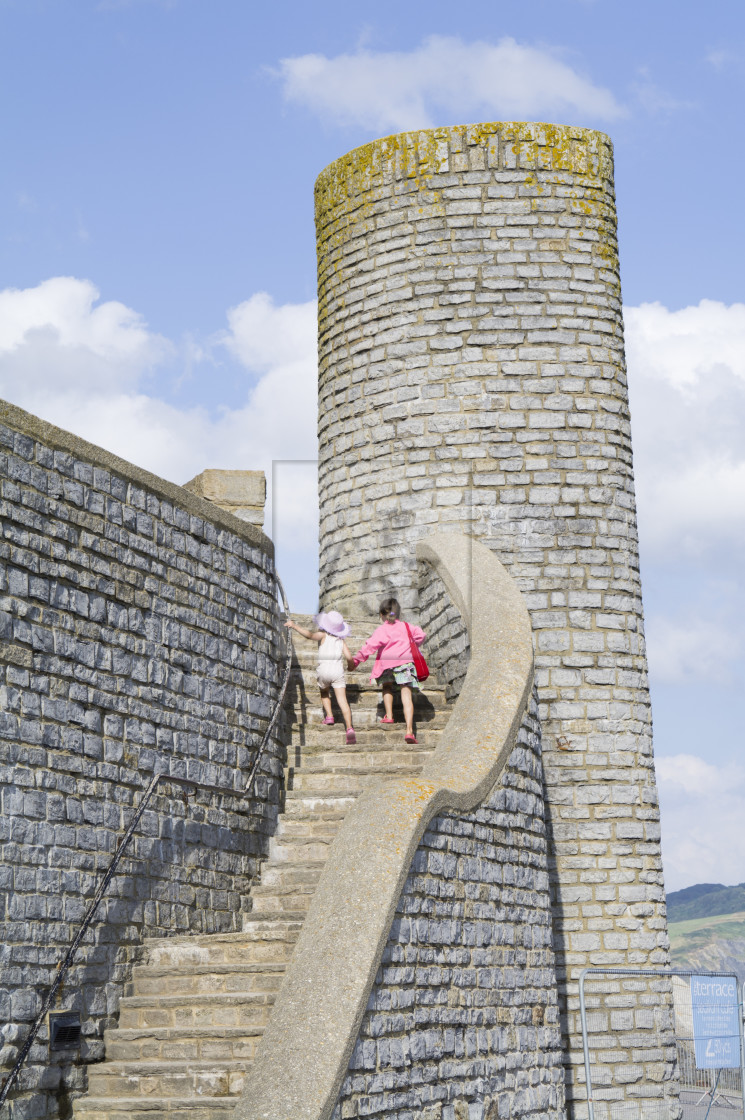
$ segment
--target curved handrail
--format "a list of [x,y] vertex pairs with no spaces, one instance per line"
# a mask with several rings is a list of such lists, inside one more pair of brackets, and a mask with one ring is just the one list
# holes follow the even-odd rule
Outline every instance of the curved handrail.
[[460,534],[437,533],[418,544],[417,557],[434,567],[469,628],[471,655],[467,677],[438,747],[417,778],[389,779],[363,792],[345,818],[331,848],[271,1016],[235,1113],[237,1120],[327,1120],[333,1111],[412,859],[429,821],[446,809],[472,810],[486,798],[510,755],[533,684],[533,649],[530,619],[519,588],[493,553],[483,544]]

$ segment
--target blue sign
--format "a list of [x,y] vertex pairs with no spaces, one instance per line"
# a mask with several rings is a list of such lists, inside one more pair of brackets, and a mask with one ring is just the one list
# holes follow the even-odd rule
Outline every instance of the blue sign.
[[740,1045],[737,984],[735,977],[691,976],[691,996],[696,1066],[701,1069],[738,1068],[740,1064]]

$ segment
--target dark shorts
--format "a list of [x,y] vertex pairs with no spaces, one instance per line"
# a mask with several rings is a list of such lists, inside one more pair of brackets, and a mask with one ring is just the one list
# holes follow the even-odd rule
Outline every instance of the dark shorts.
[[421,690],[420,682],[417,679],[415,667],[413,662],[410,662],[385,670],[378,679],[380,684],[397,685],[407,685],[413,689]]

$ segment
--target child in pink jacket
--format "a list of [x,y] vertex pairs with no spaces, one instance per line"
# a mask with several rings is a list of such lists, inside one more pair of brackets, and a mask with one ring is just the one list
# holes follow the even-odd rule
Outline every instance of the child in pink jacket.
[[[400,603],[394,598],[388,598],[380,604],[381,624],[361,647],[350,663],[350,668],[355,668],[372,654],[376,655],[370,679],[381,683],[385,713],[382,723],[393,724],[393,691],[396,684],[400,687],[406,725],[405,742],[413,744],[417,743],[413,730],[414,707],[412,690],[420,688],[413,661],[410,640],[406,625],[400,618]],[[419,626],[409,625],[411,637],[418,647],[425,641],[425,632]]]

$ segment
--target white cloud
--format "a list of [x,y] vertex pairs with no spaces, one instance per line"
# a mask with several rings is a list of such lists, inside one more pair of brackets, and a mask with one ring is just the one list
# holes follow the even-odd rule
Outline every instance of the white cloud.
[[221,336],[222,340],[248,369],[265,371],[277,365],[307,364],[309,360],[315,361],[317,318],[315,300],[301,305],[288,305],[275,307],[268,293],[258,293],[227,312],[230,331]]
[[699,882],[737,883],[745,880],[745,855],[742,844],[742,822],[745,815],[745,772],[742,767],[733,765],[716,767],[699,756],[687,754],[656,758],[656,767],[662,818],[662,841],[666,890],[671,891]]
[[714,766],[699,756],[681,753],[677,755],[658,758],[656,762],[657,780],[669,790],[676,789],[680,792],[695,797],[721,797],[732,791],[745,792],[745,772],[742,767],[732,766]]
[[173,348],[167,340],[150,332],[140,315],[118,302],[97,303],[100,294],[91,282],[70,277],[55,277],[29,289],[6,289],[0,292],[0,376],[6,381],[11,374],[20,380],[25,394],[36,388],[44,392],[63,381],[67,390],[93,392],[137,383],[142,375],[163,361]]
[[[208,467],[265,470],[270,481],[273,458],[315,458],[316,376],[315,303],[275,306],[267,295],[259,293],[228,312],[229,328],[211,342],[214,356],[225,350],[239,359],[246,372],[245,402],[237,408],[219,408],[212,414],[204,407],[184,408],[147,392],[149,372],[178,353],[177,345],[150,331],[140,315],[119,302],[98,303],[98,293],[92,283],[62,276],[28,289],[0,291],[0,396],[167,479],[181,483]],[[296,542],[314,548],[317,532],[315,479],[307,471],[296,487],[303,492],[293,512]],[[195,346],[190,347],[197,360],[210,357]]]
[[571,119],[578,123],[617,119],[626,113],[611,92],[578,73],[549,50],[523,45],[504,37],[495,44],[486,42],[466,43],[456,37],[432,36],[410,52],[377,52],[364,49],[330,58],[316,53],[281,60],[278,71],[286,100],[302,104],[326,121],[342,125],[356,125],[373,131],[406,130],[446,123],[493,119]]
[[737,64],[740,60],[737,54],[731,50],[723,49],[712,49],[707,52],[704,60],[716,70],[722,70],[726,67],[733,64]]
[[745,305],[705,301],[673,312],[658,303],[625,308],[626,334],[641,556],[647,572],[654,571],[658,592],[668,605],[649,610],[646,625],[652,684],[741,686],[744,669],[742,633],[745,627],[745,609],[740,559],[745,541]]
[[637,81],[632,82],[630,89],[632,94],[641,107],[649,113],[654,115],[671,112],[680,109],[690,109],[693,104],[689,101],[683,101],[675,97],[663,88],[656,84],[648,68],[642,66],[638,71]]
[[653,614],[646,619],[645,626],[650,673],[655,682],[682,684],[695,684],[705,680],[719,684],[731,682],[733,664],[741,654],[743,646],[737,617],[713,619],[688,618],[690,602],[683,605],[687,616],[681,621]]
[[682,389],[694,390],[711,371],[720,368],[729,369],[745,382],[745,304],[727,305],[718,301],[704,299],[697,305],[673,311],[656,302],[625,309],[626,326],[631,335],[626,344],[633,352],[633,358],[643,373]]
[[625,309],[626,335],[641,542],[644,556],[673,558],[723,556],[745,541],[745,305],[706,301],[674,312],[655,302]]
[[692,108],[694,103],[677,98],[651,80],[645,79],[632,83],[631,91],[642,108],[651,115],[668,114],[676,110]]

